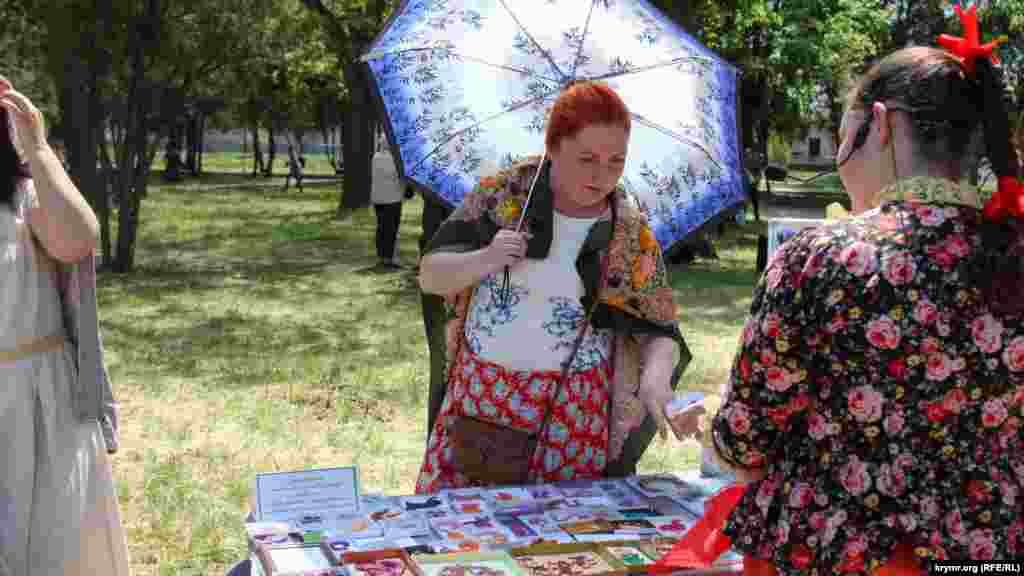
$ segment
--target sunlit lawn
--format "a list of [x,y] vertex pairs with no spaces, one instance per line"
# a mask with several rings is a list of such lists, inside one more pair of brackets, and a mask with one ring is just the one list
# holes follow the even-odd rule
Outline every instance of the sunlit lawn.
[[[412,491],[425,443],[425,409],[428,363],[414,272],[378,273],[374,270],[373,212],[362,209],[343,222],[334,218],[338,190],[333,184],[284,193],[277,187],[199,190],[192,181],[180,187],[152,187],[144,204],[136,270],[128,276],[102,275],[100,301],[109,366],[123,409],[123,448],[114,460],[135,574],[223,574],[229,565],[247,554],[241,525],[256,472],[358,464],[364,491],[397,494]],[[730,236],[719,248],[721,259],[674,271],[672,280],[683,315],[682,328],[695,357],[682,386],[715,392],[726,376],[754,283],[755,236],[750,229]],[[645,471],[679,470],[695,466],[699,455],[695,444],[654,445],[641,463]],[[401,234],[401,257],[408,264],[415,263],[420,202],[406,203]]]

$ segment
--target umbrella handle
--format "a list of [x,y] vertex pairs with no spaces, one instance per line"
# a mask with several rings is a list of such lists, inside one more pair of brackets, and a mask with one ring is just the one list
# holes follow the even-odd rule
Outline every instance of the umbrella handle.
[[[537,171],[534,176],[526,199],[522,208],[518,223],[515,228],[515,232],[520,232],[524,223],[526,214],[534,192],[536,184],[543,169],[544,164],[547,158],[547,149],[543,154]],[[502,305],[506,306],[510,305],[511,295],[510,266],[505,266],[504,271],[504,276],[500,294],[500,300]]]
[[534,193],[534,190],[547,158],[547,152],[545,148],[538,169],[533,178],[527,198],[522,208],[519,220],[515,229],[516,232],[520,232],[525,219],[526,214]]

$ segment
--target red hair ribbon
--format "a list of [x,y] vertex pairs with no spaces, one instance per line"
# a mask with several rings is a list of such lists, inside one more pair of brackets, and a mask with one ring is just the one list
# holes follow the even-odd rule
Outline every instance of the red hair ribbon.
[[1024,185],[1017,178],[1009,176],[1000,176],[998,180],[998,189],[984,206],[983,212],[986,219],[997,222],[1005,221],[1009,217],[1024,218]]
[[1007,40],[1007,36],[1000,36],[993,41],[985,44],[980,44],[980,37],[978,26],[976,5],[972,4],[966,13],[958,5],[954,5],[954,9],[961,21],[964,37],[956,37],[945,34],[940,35],[938,39],[939,43],[955,55],[959,57],[964,67],[969,74],[973,75],[975,70],[975,61],[977,57],[988,58],[998,64],[998,58],[993,52],[996,47]]

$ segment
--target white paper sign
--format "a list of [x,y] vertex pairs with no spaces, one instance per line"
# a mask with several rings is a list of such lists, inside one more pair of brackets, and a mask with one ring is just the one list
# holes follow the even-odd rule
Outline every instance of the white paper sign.
[[256,520],[288,522],[299,529],[308,530],[321,530],[333,527],[337,520],[359,513],[360,502],[357,470],[355,466],[287,472],[256,474]]

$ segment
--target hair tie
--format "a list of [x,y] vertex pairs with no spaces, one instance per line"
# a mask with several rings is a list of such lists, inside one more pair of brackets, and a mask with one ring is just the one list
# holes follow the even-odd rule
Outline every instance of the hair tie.
[[973,3],[965,13],[959,5],[954,5],[954,10],[959,17],[963,28],[964,37],[957,37],[945,34],[941,34],[938,39],[939,43],[949,51],[958,57],[968,74],[973,76],[975,71],[975,61],[978,57],[990,59],[994,64],[999,64],[998,56],[993,51],[1000,44],[1007,41],[1007,36],[1001,36],[992,41],[985,44],[980,44],[980,37],[977,18],[977,6]]

